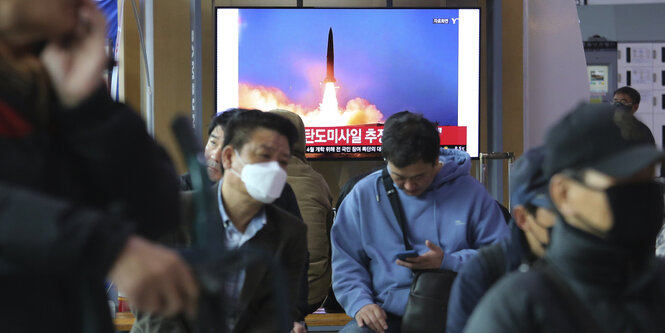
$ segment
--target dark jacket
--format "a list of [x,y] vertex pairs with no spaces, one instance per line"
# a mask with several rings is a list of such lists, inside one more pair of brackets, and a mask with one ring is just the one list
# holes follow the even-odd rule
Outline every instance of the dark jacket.
[[[594,322],[600,332],[662,332],[665,325],[665,270],[665,262],[653,257],[653,251],[641,257],[632,256],[613,247],[605,241],[570,226],[561,220],[554,227],[550,245],[545,256],[547,263],[555,270],[583,310],[575,311],[573,306],[562,297],[562,293],[546,281],[538,270],[533,269],[527,272],[516,272],[499,281],[484,297],[469,320],[465,332],[584,332],[581,322]],[[584,320],[575,320],[580,314]]]
[[[256,236],[248,241],[243,247],[250,246],[263,249],[268,253],[274,254],[273,258],[283,265],[287,290],[289,309],[291,316],[289,323],[302,319],[301,313],[296,304],[300,290],[300,280],[305,269],[307,249],[306,234],[306,227],[302,221],[273,205],[265,205],[268,223],[258,232]],[[276,330],[274,316],[278,313],[276,308],[285,305],[277,303],[271,293],[274,272],[270,271],[266,265],[251,265],[246,272],[246,279],[240,294],[239,315],[234,332],[272,332]]]
[[[274,205],[283,209],[300,219],[303,220],[298,202],[297,203],[296,195],[291,186],[287,183],[285,185],[280,197],[275,200]],[[309,268],[309,259],[306,265],[306,269],[300,279],[300,291],[297,303],[301,316],[298,321],[304,320],[304,316],[308,314],[308,280],[307,271]],[[193,189],[190,173],[186,173],[179,176],[179,186],[181,191],[190,191]],[[183,240],[174,242],[168,242],[172,244],[183,245]],[[190,236],[181,234],[175,237],[183,236],[187,237]],[[191,214],[187,218],[191,218]],[[308,259],[309,257],[309,253],[307,253]]]
[[10,301],[0,312],[3,332],[114,332],[105,295],[104,280],[129,235],[135,233],[154,239],[178,222],[177,178],[168,157],[146,132],[144,123],[136,113],[122,105],[112,102],[104,90],[100,90],[73,110],[60,110],[54,101],[46,112],[46,122],[24,107],[29,103],[0,90],[0,234],[0,293]]
[[[523,231],[512,220],[509,226],[510,232],[502,239],[496,243],[479,250],[478,255],[467,262],[459,273],[453,285],[449,299],[446,332],[451,333],[462,332],[470,315],[484,294],[503,276],[517,269],[521,264],[533,262],[535,256],[531,253]],[[493,256],[489,253],[496,253],[499,255]]]
[[[291,324],[304,318],[303,314],[306,309],[306,298],[307,286],[305,278],[307,255],[306,227],[299,216],[298,208],[293,192],[287,183],[280,198],[272,204],[265,205],[267,224],[241,248],[250,247],[273,255],[269,260],[277,260],[283,269],[290,316],[287,320]],[[239,298],[241,303],[237,306],[238,316],[234,332],[276,332],[274,315],[278,313],[277,306],[282,306],[271,294],[274,279],[273,272],[269,270],[265,263],[251,265],[246,271],[246,278]],[[137,320],[132,328],[132,332],[140,333],[151,332],[165,332],[178,333],[191,332],[193,325],[178,317],[169,318],[136,313]],[[190,225],[182,229],[178,234],[170,235],[165,241],[168,245],[182,247],[191,245],[190,241],[194,226]],[[184,224],[194,222],[194,206],[192,200],[192,192],[181,193]],[[215,216],[210,220],[214,223],[215,234],[224,235],[221,219],[215,202]]]

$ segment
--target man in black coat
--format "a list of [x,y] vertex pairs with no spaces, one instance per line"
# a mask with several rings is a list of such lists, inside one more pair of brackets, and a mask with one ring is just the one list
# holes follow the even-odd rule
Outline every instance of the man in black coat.
[[545,140],[546,154],[544,166],[546,176],[550,178],[550,197],[559,215],[559,220],[553,229],[550,244],[542,264],[525,273],[515,273],[498,282],[484,297],[469,320],[465,332],[662,332],[665,325],[665,265],[654,257],[654,244],[663,219],[663,193],[661,185],[654,180],[655,164],[663,159],[664,153],[656,149],[643,130],[640,122],[630,113],[609,105],[582,105],[567,115],[549,130]]
[[548,180],[544,175],[542,168],[544,156],[544,150],[541,146],[526,152],[516,161],[511,171],[511,204],[514,217],[509,224],[510,233],[496,243],[479,250],[478,255],[465,264],[456,278],[451,291],[448,307],[447,325],[446,332],[451,333],[462,332],[471,314],[478,303],[488,290],[502,277],[518,269],[527,269],[530,264],[538,258],[542,257],[549,242],[548,229],[552,227],[556,220],[556,215],[552,211],[551,204],[547,194],[548,190]]

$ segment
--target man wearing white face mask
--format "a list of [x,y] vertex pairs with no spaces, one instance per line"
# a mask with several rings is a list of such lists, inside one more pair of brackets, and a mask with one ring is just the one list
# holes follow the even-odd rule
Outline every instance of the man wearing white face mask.
[[[301,332],[305,329],[296,321],[300,314],[295,304],[298,294],[298,282],[305,268],[307,248],[306,227],[302,221],[271,203],[280,196],[286,181],[286,166],[291,155],[293,145],[297,138],[297,131],[290,121],[280,116],[255,110],[246,110],[234,115],[227,126],[221,156],[222,164],[225,170],[224,176],[219,182],[217,195],[219,210],[227,248],[240,248],[246,246],[262,248],[273,255],[273,259],[281,263],[284,270],[290,312],[294,325],[294,331]],[[229,305],[232,310],[231,325],[234,332],[270,332],[275,330],[275,308],[287,305],[277,304],[270,298],[272,273],[263,265],[256,264],[242,271],[226,287],[234,303]]]

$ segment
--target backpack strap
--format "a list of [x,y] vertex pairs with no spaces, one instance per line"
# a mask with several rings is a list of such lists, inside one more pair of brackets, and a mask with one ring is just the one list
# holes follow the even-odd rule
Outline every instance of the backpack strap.
[[383,168],[381,178],[388,197],[393,211],[401,229],[406,250],[411,250],[412,248],[411,244],[408,242],[406,232],[406,218],[400,201],[392,180],[387,170],[387,167]]

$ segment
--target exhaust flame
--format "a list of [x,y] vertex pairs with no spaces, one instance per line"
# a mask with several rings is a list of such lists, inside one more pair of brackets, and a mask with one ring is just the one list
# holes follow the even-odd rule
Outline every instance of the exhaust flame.
[[244,83],[240,83],[239,88],[239,108],[257,109],[266,111],[276,109],[283,109],[291,111],[300,115],[305,125],[309,127],[326,126],[360,125],[365,124],[383,122],[385,117],[375,106],[365,99],[358,97],[349,100],[343,108],[339,107],[336,95],[336,88],[333,82],[325,82],[324,91],[322,101],[317,108],[310,108],[292,102],[284,92],[277,88],[261,86],[255,86]]
[[334,121],[339,118],[340,114],[338,108],[338,103],[336,93],[335,86],[333,82],[325,82],[324,92],[322,102],[319,106],[319,109],[321,114],[321,118],[327,118],[321,120],[326,122],[330,121]]

